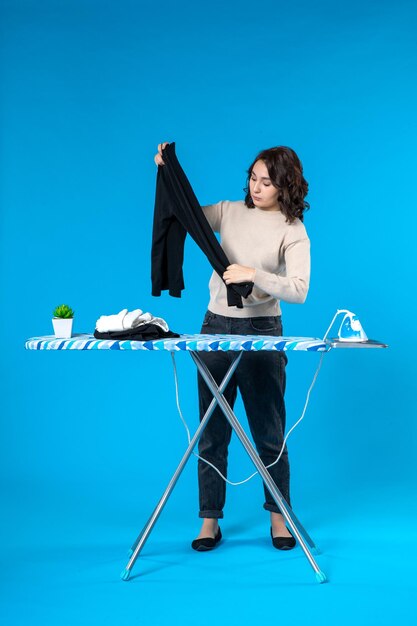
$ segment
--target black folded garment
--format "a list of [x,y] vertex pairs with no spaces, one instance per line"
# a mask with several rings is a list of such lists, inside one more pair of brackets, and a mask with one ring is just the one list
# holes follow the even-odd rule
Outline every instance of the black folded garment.
[[179,337],[180,335],[171,331],[165,331],[159,326],[155,324],[150,323],[144,324],[136,328],[127,329],[122,331],[114,331],[100,332],[96,330],[94,332],[94,337],[98,339],[127,340],[133,340],[144,341]]

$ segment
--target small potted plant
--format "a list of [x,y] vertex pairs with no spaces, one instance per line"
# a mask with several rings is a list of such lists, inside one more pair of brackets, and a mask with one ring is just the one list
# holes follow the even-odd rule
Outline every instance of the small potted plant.
[[72,335],[72,328],[73,324],[74,312],[67,304],[63,304],[56,307],[53,312],[53,317],[52,321],[54,329],[55,335],[58,338],[70,338]]

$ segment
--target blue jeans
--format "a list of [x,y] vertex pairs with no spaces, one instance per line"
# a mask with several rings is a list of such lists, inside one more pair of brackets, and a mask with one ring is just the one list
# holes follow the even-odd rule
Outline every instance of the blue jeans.
[[[255,352],[244,352],[238,366],[224,391],[224,396],[233,410],[238,387],[244,404],[249,426],[258,454],[265,465],[269,465],[278,457],[283,443],[285,427],[285,408],[284,397],[286,381],[285,367],[288,360],[286,354],[281,351],[259,351]],[[227,317],[207,311],[201,329],[202,334],[226,334],[282,336],[282,327],[281,316],[269,316],[246,318]],[[227,476],[228,447],[231,439],[232,428],[217,404],[199,440],[199,455],[209,461],[218,468],[223,475]],[[226,494],[226,484],[216,471],[198,459],[199,503],[199,518],[222,518]],[[214,352],[200,352],[199,356],[206,364],[217,384],[220,385],[236,353],[216,351]],[[289,482],[290,472],[287,448],[285,445],[280,461],[268,470],[278,488],[290,506]],[[198,372],[199,412],[201,421],[214,397]],[[264,508],[269,511],[280,512],[269,491],[264,484],[265,499]]]

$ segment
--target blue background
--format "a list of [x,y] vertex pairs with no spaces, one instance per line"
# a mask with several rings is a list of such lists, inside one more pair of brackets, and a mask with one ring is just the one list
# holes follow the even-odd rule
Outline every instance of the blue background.
[[[4,624],[120,624],[123,619],[142,624],[274,621],[321,624],[415,623],[416,500],[415,309],[416,36],[417,10],[414,2],[245,2],[61,2],[1,1],[1,366],[1,615]],[[130,584],[117,577],[127,562],[126,552],[156,504],[186,447],[186,435],[176,411],[171,359],[168,354],[116,352],[25,352],[27,337],[52,334],[52,309],[65,301],[75,310],[74,332],[93,332],[98,316],[138,307],[165,318],[176,332],[198,332],[207,304],[211,269],[197,245],[187,239],[184,269],[186,286],[182,299],[150,297],[150,252],[156,172],[153,157],[161,141],[176,141],[177,153],[201,204],[242,199],[247,168],[259,150],[276,145],[289,145],[300,155],[310,187],[305,224],[312,243],[312,277],[308,299],[302,306],[282,303],[284,335],[323,336],[337,308],[348,308],[358,315],[368,336],[388,343],[389,350],[335,350],[326,355],[304,419],[289,440],[294,511],[323,550],[317,560],[331,582],[319,586],[300,548],[284,554],[272,549],[259,476],[241,487],[228,488],[222,546],[205,556],[192,551],[188,545],[199,529],[195,458],[189,463],[135,567]],[[319,355],[300,353],[289,355],[287,397],[288,425],[299,419]],[[196,371],[189,356],[178,354],[181,406],[192,431],[197,427]],[[251,463],[235,438],[230,450],[230,479],[241,480],[252,472]],[[236,412],[246,423],[240,400]]]

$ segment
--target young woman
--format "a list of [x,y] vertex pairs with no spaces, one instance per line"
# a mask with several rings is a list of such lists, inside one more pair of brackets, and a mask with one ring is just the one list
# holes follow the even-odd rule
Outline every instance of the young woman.
[[[222,247],[231,263],[223,275],[223,281],[214,271],[209,283],[210,299],[201,330],[203,334],[283,335],[280,302],[303,303],[307,295],[310,277],[310,241],[303,223],[303,213],[310,205],[304,199],[308,191],[308,182],[304,179],[302,165],[297,155],[290,147],[278,146],[260,152],[249,167],[244,201],[223,201],[202,208],[213,230],[220,233]],[[242,398],[252,436],[261,459],[266,466],[274,462],[281,451],[285,428],[285,405],[284,400],[287,358],[284,352],[260,351],[244,353],[238,366],[224,393],[229,405],[233,408],[238,388]],[[195,550],[206,551],[216,546],[222,537],[218,519],[223,518],[226,490],[226,481],[209,465],[199,459],[198,466],[200,518],[204,519],[199,535],[191,544]],[[232,429],[217,405],[199,441],[199,455],[207,460],[226,477],[228,450]],[[270,513],[272,545],[279,549],[292,549],[296,543],[268,490],[264,485],[265,502],[263,506]],[[289,484],[290,474],[286,445],[279,461],[268,470],[286,501],[291,505]],[[230,353],[220,352],[199,353],[219,385],[230,367]],[[227,306],[226,283],[254,282],[252,293],[243,302],[243,309]],[[212,400],[212,395],[198,373],[200,421]],[[164,165],[161,152],[167,143],[158,144],[158,153],[154,159],[157,165]]]

